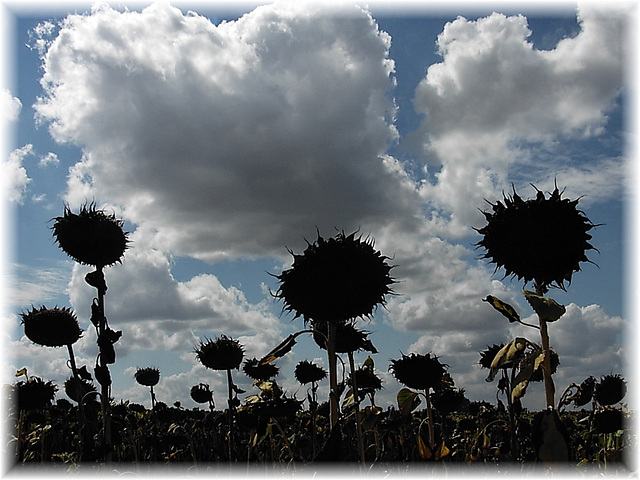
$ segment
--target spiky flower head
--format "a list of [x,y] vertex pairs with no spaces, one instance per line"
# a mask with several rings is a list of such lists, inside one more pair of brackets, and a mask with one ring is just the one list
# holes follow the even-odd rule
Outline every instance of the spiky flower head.
[[94,203],[82,205],[77,214],[72,212],[69,206],[65,204],[63,217],[54,217],[53,234],[60,248],[78,263],[95,266],[99,268],[121,262],[125,251],[128,245],[127,233],[123,230],[124,223],[116,218],[115,214],[108,214],[101,210],[97,209]]
[[296,318],[302,316],[306,323],[309,319],[332,322],[343,322],[350,319],[370,317],[376,306],[386,304],[385,296],[393,293],[389,286],[395,282],[389,274],[392,267],[386,263],[387,258],[374,248],[373,240],[356,237],[355,232],[347,236],[341,232],[332,238],[324,239],[319,233],[316,242],[309,244],[301,256],[290,251],[294,258],[292,267],[277,275],[280,285],[274,297],[284,300],[284,310],[293,312]]
[[209,385],[202,383],[197,384],[192,387],[190,391],[190,395],[193,400],[198,403],[206,403],[213,402],[213,393],[210,389]]
[[94,384],[84,379],[80,378],[69,377],[64,383],[64,390],[66,395],[72,400],[79,403],[86,395],[97,390]]
[[503,343],[499,344],[495,344],[489,347],[489,345],[484,351],[480,352],[480,356],[479,365],[483,368],[490,369],[494,359],[500,350],[504,347]]
[[41,378],[35,377],[31,377],[27,382],[22,381],[17,383],[18,403],[19,410],[40,410],[49,407],[52,403],[58,387],[50,381],[45,382]]
[[[336,324],[335,352],[340,353],[346,353],[364,350],[377,354],[377,350],[373,344],[368,338],[370,332],[358,329],[349,321]],[[327,351],[328,321],[312,320],[313,335],[313,339],[319,347]]]
[[356,382],[358,389],[364,392],[368,392],[377,390],[381,390],[383,388],[381,379],[377,376],[373,370],[369,368],[364,368],[362,367],[355,370],[355,376]]
[[595,248],[588,242],[592,237],[587,232],[595,226],[577,207],[579,199],[571,200],[563,197],[557,186],[548,198],[538,188],[535,199],[522,200],[517,194],[514,187],[512,196],[503,195],[504,203],[499,200],[492,204],[492,212],[483,212],[488,223],[482,229],[476,229],[484,238],[475,245],[487,250],[483,257],[496,264],[496,270],[503,267],[507,276],[517,277],[526,283],[532,280],[544,294],[552,284],[565,290],[565,281],[570,283],[574,272],[580,271],[580,262],[589,262],[585,252]]
[[53,347],[59,347],[73,344],[82,336],[82,330],[79,326],[78,321],[75,315],[70,309],[55,307],[51,309],[41,306],[39,309],[34,307],[25,313],[21,313],[22,323],[24,327],[25,335],[33,342],[39,345]]
[[627,393],[627,388],[626,381],[618,374],[604,375],[596,386],[594,393],[594,397],[600,405],[613,405],[621,401]]
[[251,378],[255,380],[268,380],[278,375],[279,371],[278,367],[271,363],[260,365],[258,359],[254,358],[249,360],[245,361],[243,368],[244,373]]
[[156,368],[152,367],[148,367],[144,368],[138,368],[134,375],[137,382],[142,385],[151,387],[157,385],[159,381],[160,377],[160,370]]
[[413,353],[407,356],[403,354],[401,358],[396,360],[391,359],[391,364],[389,368],[398,381],[410,388],[422,390],[426,390],[430,388],[437,388],[442,384],[448,365],[444,364],[439,361],[437,356],[431,356],[430,352],[425,355]]
[[575,406],[579,407],[587,404],[592,400],[595,389],[597,382],[596,377],[590,376],[581,383],[578,388],[578,391],[573,400]]
[[243,359],[244,353],[243,348],[237,340],[228,337],[223,334],[216,340],[206,339],[201,341],[195,350],[196,356],[201,363],[206,367],[215,370],[225,370],[238,369]]
[[294,375],[297,381],[303,385],[308,383],[317,382],[327,377],[327,372],[320,367],[306,360],[303,360],[298,363],[295,368]]

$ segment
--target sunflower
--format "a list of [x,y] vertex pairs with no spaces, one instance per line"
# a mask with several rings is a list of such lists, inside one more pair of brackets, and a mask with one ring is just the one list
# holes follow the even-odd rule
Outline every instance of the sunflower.
[[19,410],[41,410],[50,406],[54,398],[57,387],[50,381],[45,382],[41,378],[35,377],[31,377],[27,382],[22,381],[17,383],[18,403]]
[[129,242],[127,238],[128,233],[123,230],[124,223],[116,218],[114,213],[110,215],[101,210],[96,209],[95,203],[81,205],[79,213],[73,213],[68,205],[65,205],[63,216],[54,218],[53,235],[61,249],[78,263],[95,266],[99,268],[121,262]]
[[206,339],[199,344],[196,348],[195,352],[198,359],[204,366],[213,370],[225,370],[238,369],[242,361],[244,354],[243,348],[238,341],[228,337],[223,334],[216,340]]
[[[66,395],[72,400],[79,403],[84,396],[88,394],[96,391],[94,384],[86,380],[79,378],[69,377],[64,383],[64,390]],[[79,399],[78,393],[81,395]],[[79,386],[79,389],[75,388]]]
[[33,307],[30,311],[20,314],[22,319],[21,323],[24,325],[25,334],[32,342],[43,346],[54,347],[60,347],[74,344],[82,335],[82,330],[79,326],[78,321],[74,313],[68,308],[61,308],[55,307],[51,309],[42,306],[38,309]]
[[294,371],[294,375],[297,381],[303,385],[308,383],[317,382],[327,377],[327,372],[320,367],[306,360],[304,360],[299,362],[296,366]]
[[160,370],[151,366],[146,368],[138,368],[134,375],[135,379],[140,385],[152,387],[158,384],[160,377]]
[[563,197],[557,186],[548,198],[534,186],[537,192],[536,199],[523,200],[517,194],[514,187],[512,196],[503,194],[504,203],[499,200],[492,204],[492,212],[483,211],[488,225],[476,230],[484,238],[475,245],[487,250],[483,257],[496,264],[496,269],[504,268],[506,275],[523,279],[525,283],[533,280],[543,294],[552,284],[564,290],[566,282],[570,283],[574,272],[580,271],[580,262],[589,262],[585,252],[594,248],[589,242],[592,237],[587,232],[596,226],[576,207],[580,199],[572,200]]
[[356,237],[355,232],[349,235],[340,232],[334,237],[325,240],[318,232],[318,238],[314,243],[310,243],[301,255],[290,252],[294,256],[293,266],[275,277],[280,281],[280,286],[274,296],[284,301],[284,310],[293,312],[296,318],[302,316],[306,322],[310,319],[329,322],[344,322],[350,319],[370,317],[377,305],[386,305],[385,295],[393,293],[389,286],[395,282],[389,274],[392,267],[386,263],[387,258],[374,248],[373,240]]
[[192,386],[190,390],[190,395],[193,400],[198,403],[210,403],[211,406],[213,406],[213,393],[210,389],[209,385],[202,383]]
[[[371,333],[366,331],[358,329],[350,322],[336,324],[336,331],[335,348],[337,353],[347,353],[361,350],[365,350],[373,353],[377,353],[377,349],[367,337]],[[328,333],[328,322],[315,320],[312,322],[313,334],[313,338],[316,344],[321,348],[325,350],[327,349],[326,341]]]
[[613,375],[606,375],[602,377],[599,383],[595,386],[594,397],[597,402],[601,405],[613,405],[621,401],[627,393],[627,387],[626,382],[620,375],[617,374]]
[[435,355],[433,357],[429,352],[425,355],[414,353],[408,356],[403,354],[401,359],[391,360],[390,369],[397,380],[408,387],[421,390],[426,390],[430,388],[436,388],[441,385],[446,373],[446,364],[441,363]]
[[279,371],[279,368],[271,363],[262,365],[259,364],[259,360],[255,358],[245,361],[243,368],[244,373],[251,378],[255,380],[268,380],[278,375]]

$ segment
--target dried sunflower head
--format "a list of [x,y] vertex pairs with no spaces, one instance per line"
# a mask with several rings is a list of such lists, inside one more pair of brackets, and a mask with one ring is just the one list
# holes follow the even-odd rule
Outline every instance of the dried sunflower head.
[[160,370],[156,368],[152,367],[148,367],[144,368],[138,368],[134,375],[137,382],[142,385],[151,387],[157,385],[159,381],[160,377]]
[[403,354],[401,359],[391,360],[391,364],[389,368],[398,381],[410,388],[422,390],[426,390],[430,388],[436,388],[441,385],[446,373],[446,369],[447,365],[440,362],[436,356],[432,356],[428,352],[426,355],[413,353],[408,356]]
[[55,307],[51,310],[42,305],[40,309],[32,307],[30,311],[20,314],[22,319],[21,323],[24,325],[25,335],[33,342],[42,346],[59,347],[73,344],[82,336],[82,330],[79,326],[78,321],[75,315],[70,309]]
[[297,364],[295,368],[294,375],[297,381],[303,385],[308,383],[317,382],[327,377],[327,372],[320,367],[306,360],[303,360]]
[[483,368],[490,369],[494,359],[500,350],[504,347],[503,343],[499,344],[495,344],[489,347],[489,345],[484,351],[480,352],[480,356],[479,365]]
[[17,383],[18,407],[21,410],[40,410],[51,406],[57,389],[56,385],[49,381],[45,382],[41,378],[35,377],[31,377],[27,382],[22,381]]
[[255,380],[268,380],[278,375],[279,371],[279,368],[271,363],[260,365],[258,359],[254,358],[249,360],[245,361],[243,368],[244,373],[251,378]]
[[290,251],[294,258],[292,267],[277,275],[280,285],[274,297],[284,300],[284,310],[293,312],[296,318],[302,316],[306,323],[309,319],[332,322],[342,322],[360,317],[371,317],[376,306],[386,304],[385,295],[393,293],[389,286],[395,282],[389,274],[392,267],[386,263],[387,258],[374,248],[373,240],[356,237],[354,232],[348,236],[341,232],[334,237],[325,240],[319,233],[316,241],[308,246],[300,256]]
[[[377,353],[377,350],[370,340],[367,338],[370,332],[358,329],[350,322],[345,322],[336,324],[336,330],[335,349],[337,353],[347,353],[362,350],[366,350],[373,353]],[[326,340],[328,333],[328,322],[317,320],[312,320],[313,338],[317,345],[321,348],[327,350]]]
[[195,350],[196,356],[201,363],[206,367],[215,370],[225,370],[238,369],[242,361],[244,354],[243,348],[238,341],[228,337],[223,334],[216,340],[205,339],[205,341],[201,341]]
[[589,242],[592,237],[587,232],[595,226],[577,207],[579,199],[571,200],[563,197],[557,186],[548,198],[538,189],[536,199],[522,200],[514,190],[511,196],[503,195],[504,203],[499,200],[492,204],[492,212],[483,211],[488,224],[477,230],[484,238],[475,245],[487,250],[483,257],[496,264],[496,270],[503,267],[507,275],[523,279],[526,283],[532,280],[544,294],[552,284],[565,290],[565,282],[571,283],[573,273],[580,270],[580,262],[589,262],[585,252],[594,248]]
[[626,381],[618,374],[604,375],[596,386],[595,385],[594,397],[600,405],[613,405],[621,401],[627,393],[627,388]]
[[190,395],[193,400],[198,403],[206,403],[213,402],[213,393],[210,389],[209,385],[201,383],[193,386],[190,391]]
[[575,406],[584,406],[592,400],[596,385],[597,381],[595,377],[590,376],[581,383],[578,388],[578,391],[573,400]]
[[125,251],[128,245],[127,233],[123,230],[124,223],[113,214],[109,215],[102,210],[96,209],[95,203],[81,205],[78,215],[73,213],[68,205],[65,205],[63,216],[54,218],[53,235],[61,249],[78,263],[95,266],[99,268],[121,262]]
[[[77,380],[73,377],[69,377],[64,383],[64,390],[66,395],[72,400],[79,403],[84,396],[92,392],[96,391],[94,384],[86,380],[79,378]],[[76,387],[79,387],[79,393],[78,391]],[[78,397],[78,393],[80,394],[80,398]]]

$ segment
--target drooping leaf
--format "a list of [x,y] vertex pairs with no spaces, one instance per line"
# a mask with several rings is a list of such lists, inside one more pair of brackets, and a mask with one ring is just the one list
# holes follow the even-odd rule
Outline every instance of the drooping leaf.
[[264,365],[268,364],[290,352],[293,347],[296,343],[296,337],[303,333],[312,333],[312,330],[302,330],[286,337],[281,343],[268,353],[260,360],[259,365]]
[[408,415],[416,408],[420,405],[421,401],[418,393],[411,390],[407,388],[403,388],[397,393],[397,398],[399,409],[402,415]]
[[495,309],[508,319],[510,323],[516,322],[520,322],[520,318],[518,314],[513,307],[509,304],[491,295],[487,295],[483,300],[483,301],[487,302]]
[[444,440],[443,440],[440,445],[435,451],[435,460],[438,461],[450,454],[450,450],[445,444]]
[[553,322],[559,319],[561,316],[565,314],[566,310],[565,306],[559,304],[554,300],[550,298],[538,295],[535,292],[527,290],[523,290],[523,293],[526,299],[541,320],[548,322]]
[[517,337],[499,350],[492,362],[490,368],[490,372],[486,380],[487,382],[491,382],[494,380],[495,376],[500,369],[509,367],[512,361],[518,357],[524,350],[529,343],[524,337]]
[[420,434],[417,434],[416,437],[418,449],[418,452],[421,458],[426,459],[427,459],[431,458],[433,454],[431,450],[426,444],[422,438]]

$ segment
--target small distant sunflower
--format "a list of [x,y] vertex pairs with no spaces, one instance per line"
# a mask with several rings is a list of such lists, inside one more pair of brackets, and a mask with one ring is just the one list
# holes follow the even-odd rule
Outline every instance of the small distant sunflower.
[[243,359],[244,353],[243,348],[238,341],[228,337],[223,334],[216,340],[205,339],[195,348],[196,357],[204,366],[213,370],[227,370],[238,369]]
[[599,404],[607,406],[609,405],[613,405],[621,401],[627,393],[627,387],[626,382],[618,373],[613,375],[607,375],[602,377],[599,383],[595,386],[594,397]]
[[430,388],[436,388],[441,385],[446,373],[446,369],[447,365],[440,362],[436,356],[432,356],[428,352],[426,355],[414,353],[408,356],[403,354],[401,359],[391,360],[390,370],[398,381],[410,388],[422,390],[426,390]]
[[74,344],[82,335],[82,330],[79,326],[78,321],[75,315],[70,309],[55,307],[51,309],[42,306],[38,309],[33,307],[30,311],[20,314],[22,318],[25,334],[31,341],[42,346],[55,347],[65,346]]
[[362,393],[366,393],[371,392],[376,390],[380,390],[383,388],[381,379],[378,377],[372,369],[364,367],[355,370],[355,375],[356,383],[358,388]]
[[292,267],[276,276],[281,283],[274,297],[284,300],[284,309],[294,313],[296,318],[302,316],[305,322],[311,319],[319,321],[344,322],[350,319],[370,317],[376,306],[386,304],[385,296],[392,293],[390,287],[395,281],[390,275],[391,266],[386,263],[387,258],[374,248],[373,241],[340,232],[334,237],[325,240],[319,233],[316,241],[308,246],[301,256],[290,251],[294,258]]
[[135,372],[134,376],[136,380],[140,385],[152,387],[158,384],[160,377],[160,370],[156,368],[152,367],[148,367],[144,368],[140,368]]
[[552,283],[564,290],[566,282],[570,283],[574,272],[580,271],[580,262],[589,262],[585,252],[594,248],[589,242],[592,237],[587,232],[596,226],[576,207],[580,199],[572,200],[563,197],[557,186],[548,198],[537,188],[536,198],[523,201],[514,190],[511,196],[503,195],[504,203],[498,200],[492,205],[492,212],[483,211],[488,224],[482,228],[476,229],[484,238],[475,245],[487,250],[483,257],[496,264],[496,270],[503,267],[507,275],[523,279],[526,283],[532,280],[544,294]]
[[327,372],[320,367],[306,360],[304,360],[299,362],[296,366],[294,371],[294,375],[297,381],[303,385],[308,383],[317,382],[327,377]]
[[579,407],[585,405],[591,401],[593,397],[594,392],[597,381],[594,376],[590,376],[581,383],[578,388],[578,391],[573,400],[575,406]]
[[255,380],[268,380],[278,375],[279,371],[279,368],[271,363],[260,365],[258,359],[254,358],[249,360],[245,361],[243,368],[244,373],[251,378]]
[[210,389],[209,385],[201,383],[193,386],[190,391],[190,395],[193,400],[198,403],[210,403],[210,405],[213,405],[213,393]]
[[127,233],[123,230],[124,223],[113,214],[109,215],[102,210],[96,209],[95,203],[81,205],[79,213],[73,213],[68,205],[65,205],[63,216],[54,218],[53,235],[61,249],[78,263],[95,266],[99,268],[121,262],[125,251],[128,245]]

